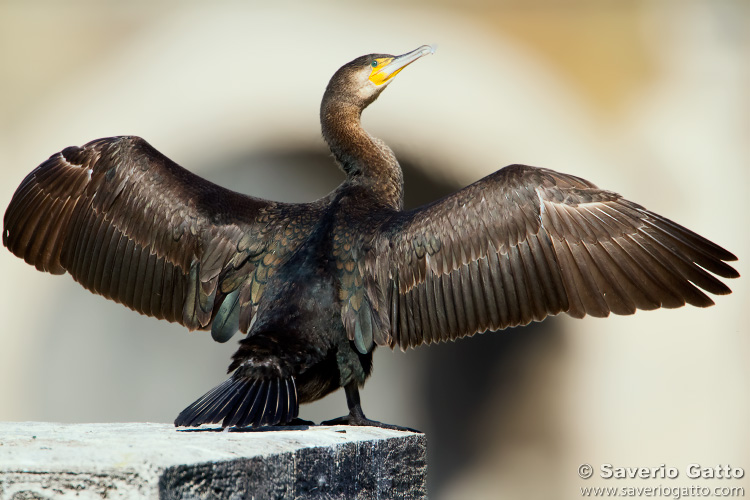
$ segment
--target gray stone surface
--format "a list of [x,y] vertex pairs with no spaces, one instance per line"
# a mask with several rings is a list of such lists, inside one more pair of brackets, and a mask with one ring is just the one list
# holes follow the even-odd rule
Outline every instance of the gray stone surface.
[[132,423],[120,424],[64,424],[27,422],[23,423],[0,423],[0,500],[134,498],[161,499],[366,499],[425,498],[426,442],[424,435],[366,427],[313,427],[309,429],[233,432],[218,432],[216,428],[204,430],[177,430],[169,424]]

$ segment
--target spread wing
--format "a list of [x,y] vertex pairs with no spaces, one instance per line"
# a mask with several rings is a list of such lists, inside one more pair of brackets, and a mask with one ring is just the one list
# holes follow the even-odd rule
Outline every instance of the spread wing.
[[537,321],[562,312],[576,317],[634,313],[636,309],[674,308],[689,304],[704,307],[714,304],[704,291],[716,294],[730,294],[729,288],[713,275],[729,278],[738,277],[737,271],[723,261],[737,260],[734,255],[695,233],[612,192],[600,189],[586,180],[548,170],[513,164],[438,202],[393,217],[383,229],[377,252],[370,256],[379,272],[380,322],[390,325],[390,336],[376,336],[376,342],[404,348]]
[[68,272],[87,289],[123,304],[143,314],[178,322],[190,329],[206,328],[213,323],[214,339],[225,341],[239,328],[246,331],[268,276],[305,234],[307,220],[315,216],[315,206],[275,203],[242,195],[215,185],[183,169],[138,137],[117,137],[95,140],[82,147],[70,147],[52,156],[28,175],[16,191],[4,217],[3,242],[13,253],[38,269],[56,274]]

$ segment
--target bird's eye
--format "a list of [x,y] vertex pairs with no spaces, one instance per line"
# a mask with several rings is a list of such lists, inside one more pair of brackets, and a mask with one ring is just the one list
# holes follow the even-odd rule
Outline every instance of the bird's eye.
[[371,64],[372,67],[374,68],[378,66],[378,62],[377,60],[373,60]]

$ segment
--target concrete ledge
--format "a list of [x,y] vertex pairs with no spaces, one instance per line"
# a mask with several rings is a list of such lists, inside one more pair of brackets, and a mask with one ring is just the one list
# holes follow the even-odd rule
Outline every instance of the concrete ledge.
[[426,442],[425,435],[366,427],[313,427],[308,429],[232,432],[218,432],[214,429],[177,431],[172,425],[142,423],[106,424],[0,423],[0,500],[132,498],[161,499],[366,499],[425,498]]

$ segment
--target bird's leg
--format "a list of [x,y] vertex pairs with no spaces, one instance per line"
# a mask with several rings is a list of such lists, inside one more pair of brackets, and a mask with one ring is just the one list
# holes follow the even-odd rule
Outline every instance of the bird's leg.
[[321,425],[341,425],[364,426],[370,426],[402,431],[419,432],[419,431],[409,428],[390,424],[386,424],[381,422],[368,419],[364,414],[361,407],[359,392],[356,382],[351,382],[344,387],[349,411],[349,415],[322,422]]

